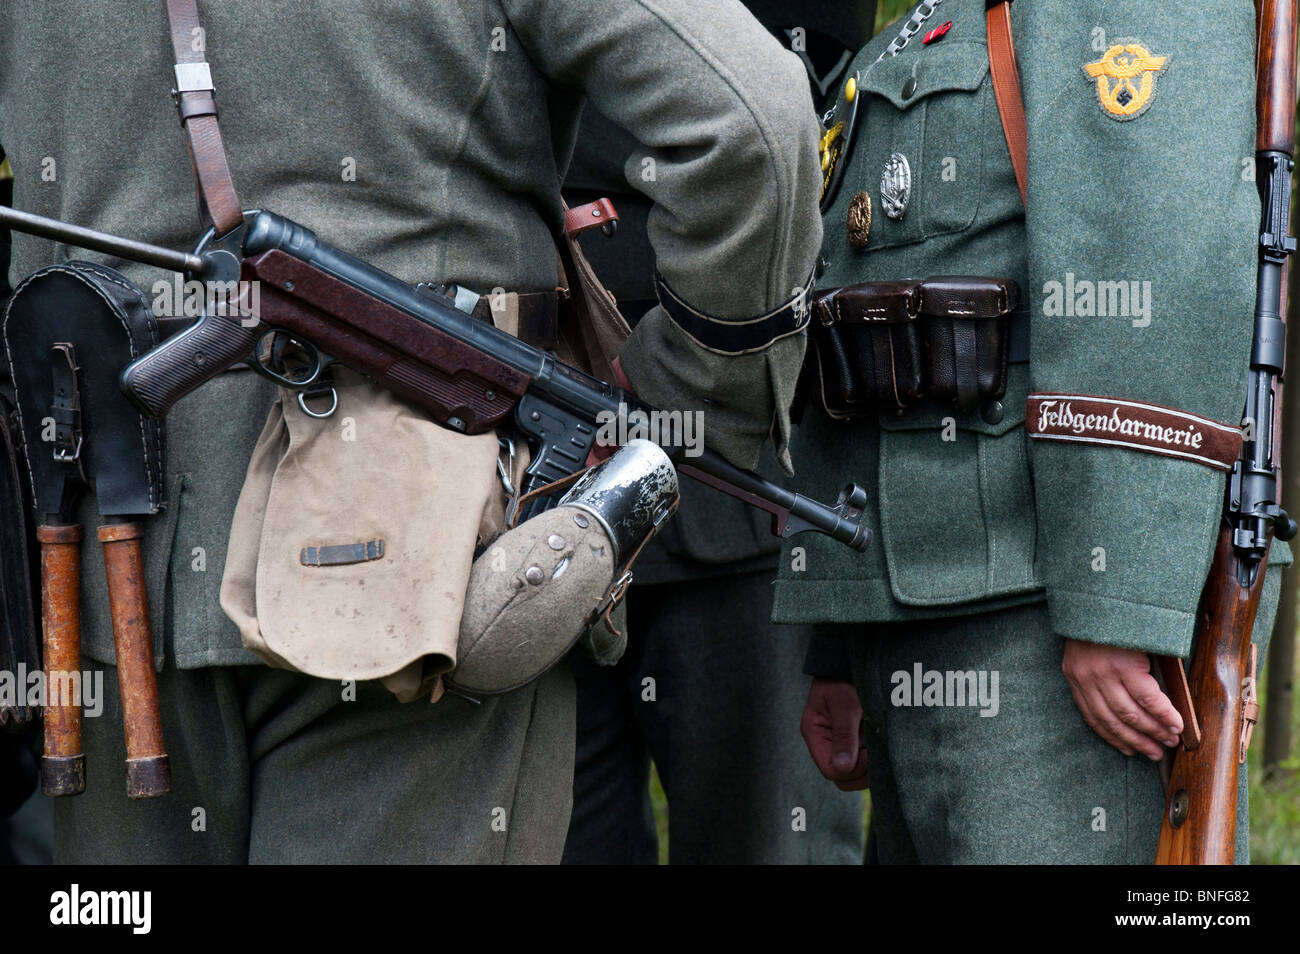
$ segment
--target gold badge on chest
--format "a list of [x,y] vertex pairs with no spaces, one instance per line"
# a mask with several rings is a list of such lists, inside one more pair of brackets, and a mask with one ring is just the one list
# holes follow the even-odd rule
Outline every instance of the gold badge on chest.
[[871,196],[868,192],[862,191],[855,194],[850,203],[847,215],[847,236],[849,245],[856,251],[863,251],[868,246],[872,220],[872,201]]

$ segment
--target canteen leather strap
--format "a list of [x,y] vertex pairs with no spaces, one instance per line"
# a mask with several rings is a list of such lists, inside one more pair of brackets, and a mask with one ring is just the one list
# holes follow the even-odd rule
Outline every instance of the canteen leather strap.
[[242,207],[235,189],[218,122],[218,112],[210,67],[206,60],[206,36],[200,24],[196,0],[166,0],[176,64],[173,97],[185,135],[195,179],[201,226],[213,225],[218,236],[225,234],[242,223]]
[[1012,0],[990,0],[987,4],[987,41],[993,89],[1022,203],[1026,201],[1027,154],[1027,125],[1011,28],[1010,10]]

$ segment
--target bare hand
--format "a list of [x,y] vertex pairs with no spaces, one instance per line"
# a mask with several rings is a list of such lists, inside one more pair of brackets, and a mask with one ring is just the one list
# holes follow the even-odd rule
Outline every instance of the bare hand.
[[1182,719],[1151,673],[1149,656],[1144,652],[1075,640],[1066,638],[1062,670],[1070,686],[1074,700],[1088,725],[1108,743],[1129,757],[1139,751],[1152,760],[1162,759],[1165,747],[1177,746],[1183,726]]
[[868,788],[867,752],[860,735],[862,708],[853,683],[814,678],[801,720],[801,732],[815,764],[821,773],[843,791],[857,791]]

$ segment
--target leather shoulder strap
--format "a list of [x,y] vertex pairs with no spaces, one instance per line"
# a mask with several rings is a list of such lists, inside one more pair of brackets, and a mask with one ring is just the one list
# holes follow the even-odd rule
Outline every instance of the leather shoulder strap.
[[176,60],[174,98],[184,132],[195,178],[201,225],[212,224],[219,236],[242,223],[242,207],[235,189],[218,123],[218,112],[210,67],[206,60],[206,36],[200,25],[196,0],[167,0],[172,42]]
[[1017,183],[1023,204],[1026,198],[1027,143],[1027,125],[1011,28],[1010,10],[1012,0],[987,0],[987,40],[993,88]]

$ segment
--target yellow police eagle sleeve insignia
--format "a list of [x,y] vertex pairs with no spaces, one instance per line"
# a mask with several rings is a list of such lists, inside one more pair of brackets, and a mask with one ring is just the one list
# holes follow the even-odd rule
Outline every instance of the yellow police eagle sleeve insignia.
[[1136,118],[1149,108],[1155,96],[1157,76],[1166,69],[1171,57],[1153,55],[1142,43],[1132,40],[1120,40],[1117,44],[1110,46],[1098,61],[1084,65],[1083,70],[1088,78],[1095,80],[1100,107],[1109,117],[1122,121]]

